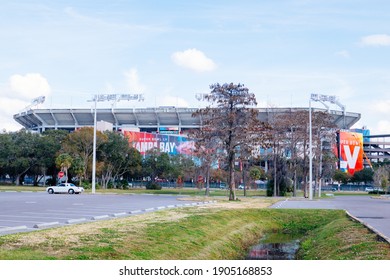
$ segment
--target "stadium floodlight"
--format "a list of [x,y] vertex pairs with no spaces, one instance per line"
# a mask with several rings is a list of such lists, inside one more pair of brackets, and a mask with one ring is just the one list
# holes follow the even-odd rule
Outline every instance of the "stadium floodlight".
[[93,96],[92,100],[87,100],[90,102],[94,102],[94,124],[93,145],[93,153],[92,174],[92,193],[94,194],[96,190],[96,137],[97,115],[97,102],[112,101],[119,102],[117,101],[126,100],[128,101],[133,100],[144,101],[144,97],[143,94],[97,94]]
[[45,96],[40,96],[32,100],[33,105],[36,105],[41,104],[45,102]]
[[197,93],[196,92],[195,97],[198,101],[203,101],[207,99],[207,98],[211,96],[211,94],[209,93]]
[[40,104],[43,104],[45,101],[45,96],[40,96],[36,98],[34,98],[31,102],[31,104],[24,108],[23,111],[27,111],[34,106],[36,106]]

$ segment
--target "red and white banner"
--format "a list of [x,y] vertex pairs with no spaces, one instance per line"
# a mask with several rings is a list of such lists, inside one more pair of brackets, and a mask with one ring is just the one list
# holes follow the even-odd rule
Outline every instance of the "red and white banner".
[[363,134],[355,132],[339,131],[339,149],[340,153],[339,157],[340,165],[340,169],[352,175],[356,172],[363,169]]

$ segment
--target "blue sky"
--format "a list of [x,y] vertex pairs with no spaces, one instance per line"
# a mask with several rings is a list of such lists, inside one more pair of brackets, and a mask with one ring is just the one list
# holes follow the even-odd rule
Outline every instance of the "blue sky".
[[[21,129],[12,116],[27,106],[32,99],[41,95],[46,95],[46,102],[39,108],[89,108],[93,104],[86,102],[96,93],[144,93],[145,102],[119,102],[116,107],[151,107],[164,105],[197,107],[204,105],[194,98],[197,92],[209,92],[209,84],[229,82],[243,83],[257,96],[258,107],[308,107],[310,93],[336,95],[341,103],[346,105],[347,111],[361,113],[362,117],[356,127],[367,126],[373,134],[390,132],[390,2],[383,0],[362,1],[358,0],[281,0],[267,1],[233,0],[163,1],[100,0],[88,1],[48,1],[30,0],[8,1],[0,0],[0,128],[9,131]],[[102,103],[98,107],[110,107],[112,104]],[[324,108],[321,103],[313,103],[315,107]],[[332,104],[331,109],[340,109]]]

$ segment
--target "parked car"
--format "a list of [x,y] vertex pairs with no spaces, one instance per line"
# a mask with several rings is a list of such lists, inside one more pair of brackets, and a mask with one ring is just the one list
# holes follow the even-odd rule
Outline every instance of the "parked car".
[[366,192],[370,192],[374,191],[374,188],[372,187],[366,187],[365,190]]
[[55,186],[50,186],[46,188],[46,190],[49,194],[60,193],[79,194],[83,192],[84,192],[84,188],[82,187],[77,186],[72,183],[60,183],[59,185]]

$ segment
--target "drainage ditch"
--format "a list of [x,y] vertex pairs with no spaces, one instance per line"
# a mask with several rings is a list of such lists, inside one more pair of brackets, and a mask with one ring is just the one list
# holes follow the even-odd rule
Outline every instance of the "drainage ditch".
[[289,235],[273,233],[274,234],[269,234],[262,238],[259,243],[255,245],[250,248],[246,257],[247,260],[292,260],[296,259],[296,254],[299,249],[300,245],[300,240]]

